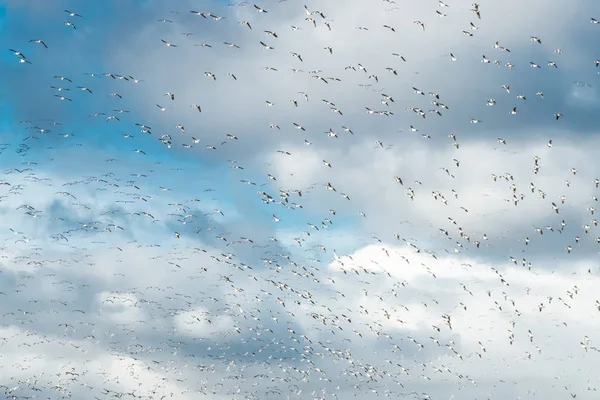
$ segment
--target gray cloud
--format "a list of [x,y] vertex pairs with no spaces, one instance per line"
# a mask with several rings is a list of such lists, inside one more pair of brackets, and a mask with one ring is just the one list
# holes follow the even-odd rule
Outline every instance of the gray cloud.
[[[521,4],[515,1],[481,5],[481,20],[471,12],[472,4],[366,4],[345,0],[336,5],[307,4],[308,9],[324,11],[314,27],[300,4],[290,2],[258,4],[269,12],[260,14],[253,5],[227,6],[219,2],[163,4],[147,1],[82,5],[66,2],[9,2],[6,12],[4,45],[24,52],[33,64],[22,64],[9,52],[2,82],[9,145],[2,153],[1,220],[0,305],[0,383],[7,396],[182,398],[292,398],[407,397],[412,398],[491,397],[593,398],[596,354],[597,225],[594,153],[597,143],[594,113],[596,102],[592,9],[584,1]],[[76,31],[64,26],[64,8],[81,13]],[[50,85],[65,87],[72,102],[58,100]],[[189,13],[195,9],[224,17],[218,21]],[[27,41],[39,37],[48,42],[48,50]],[[438,93],[447,110],[436,106],[430,92]],[[390,116],[368,114],[366,108],[393,112]],[[333,112],[323,99],[333,102],[343,115]],[[151,125],[151,135],[133,123]],[[73,83],[54,79],[55,74],[71,78]],[[425,119],[407,107],[423,109]],[[511,52],[493,48],[496,41]],[[260,40],[275,48],[263,50]],[[161,39],[178,45],[169,49]],[[90,87],[92,95],[75,87]],[[92,77],[88,73],[117,75]]]

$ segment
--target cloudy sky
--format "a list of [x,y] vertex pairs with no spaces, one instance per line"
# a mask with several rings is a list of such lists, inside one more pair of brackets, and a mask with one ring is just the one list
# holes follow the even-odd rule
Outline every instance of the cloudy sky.
[[84,2],[53,0],[6,1],[0,5],[0,129],[0,372],[0,390],[7,398],[284,399],[414,398],[419,399],[596,399],[600,333],[598,202],[600,171],[594,162],[600,143],[596,127],[599,15],[591,0],[472,1],[273,1],[228,4],[222,1],[147,0]]

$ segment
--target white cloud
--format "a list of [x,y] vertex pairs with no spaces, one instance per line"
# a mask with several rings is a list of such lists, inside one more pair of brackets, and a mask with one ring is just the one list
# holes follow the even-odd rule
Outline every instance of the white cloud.
[[[508,1],[481,5],[481,21],[471,11],[471,2],[413,4],[369,3],[346,0],[335,4],[306,4],[312,10],[322,10],[327,19],[315,15],[317,28],[306,20],[302,4],[265,2],[268,13],[258,13],[252,4],[231,8],[212,1],[201,8],[226,18],[217,21],[188,13],[199,5],[189,1],[175,14],[156,5],[122,6],[109,16],[84,8],[80,34],[55,24],[32,27],[28,8],[12,7],[22,41],[46,31],[50,49],[21,47],[32,59],[31,69],[9,69],[5,83],[16,116],[31,115],[32,123],[19,124],[1,158],[8,185],[0,185],[0,233],[5,242],[1,251],[0,314],[1,382],[19,396],[57,396],[130,396],[196,398],[198,390],[215,398],[340,398],[406,395],[421,398],[525,398],[529,396],[593,398],[597,346],[597,228],[591,208],[596,206],[594,151],[598,146],[593,119],[595,88],[573,86],[573,81],[594,82],[593,52],[584,37],[593,37],[590,8],[583,4]],[[76,85],[90,85],[94,95],[72,90],[73,103],[58,105],[43,69],[70,76]],[[82,75],[93,71],[133,75],[143,82]],[[117,122],[87,117],[94,112],[116,113],[116,107],[125,109]],[[394,112],[389,116],[367,114],[366,107]],[[171,149],[155,142],[162,135],[171,135]],[[31,160],[32,171],[7,173]],[[151,125],[153,136],[141,132],[134,122]],[[436,92],[447,109],[438,108],[429,92]],[[498,67],[481,62],[482,53],[491,61],[501,60]],[[344,116],[337,115],[323,100],[332,101]],[[406,108],[417,107],[426,112],[426,119]],[[55,135],[75,132],[73,142]],[[65,41],[59,60],[53,49]],[[34,128],[52,126],[51,136]],[[511,52],[492,48],[496,40]],[[546,67],[547,60],[555,60],[560,68]],[[533,34],[542,38],[542,45],[530,41]],[[381,92],[394,97],[383,105]],[[106,27],[115,33],[96,37]],[[161,38],[178,45],[167,49]],[[20,141],[34,132],[39,139]],[[50,125],[49,115],[64,124]],[[276,48],[263,50],[260,40]],[[424,21],[424,32],[413,22]],[[427,111],[440,109],[441,117]]]
[[[401,338],[401,349],[417,347],[406,340],[408,336],[416,339],[428,354],[427,367],[414,366],[437,382],[435,373],[429,375],[430,369],[444,366],[469,376],[484,390],[494,390],[486,379],[493,373],[495,382],[507,382],[511,380],[526,382],[537,379],[547,382],[547,387],[538,386],[536,390],[542,393],[552,385],[555,377],[588,362],[597,350],[591,350],[596,345],[593,339],[594,323],[598,313],[594,287],[598,284],[598,276],[587,272],[594,265],[592,261],[580,262],[567,272],[546,269],[530,271],[523,267],[505,268],[506,262],[485,265],[467,257],[444,256],[434,260],[431,256],[397,247],[387,247],[388,257],[379,246],[372,245],[332,263],[330,267],[337,271],[346,270],[348,275],[337,276],[335,286],[338,291],[355,296],[337,297],[337,310],[346,309],[353,311],[352,327],[358,327],[364,337],[373,337],[378,332]],[[580,393],[589,376],[584,372],[568,383],[569,391]],[[451,316],[452,329],[444,322],[443,315]],[[585,335],[590,339],[587,353],[580,342],[586,342]],[[452,346],[464,361],[460,361],[448,346]],[[367,274],[378,274],[375,282]],[[534,368],[540,361],[544,368]],[[439,344],[430,340],[430,336],[438,340]],[[524,386],[519,392],[523,394],[527,391]]]

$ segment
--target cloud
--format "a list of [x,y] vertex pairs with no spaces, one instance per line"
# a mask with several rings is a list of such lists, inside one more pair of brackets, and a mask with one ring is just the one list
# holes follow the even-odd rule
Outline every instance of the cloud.
[[[365,3],[345,0],[336,5],[302,4],[269,2],[255,4],[123,2],[81,5],[59,0],[50,2],[8,2],[0,15],[5,47],[22,51],[32,64],[22,63],[10,51],[3,55],[1,172],[0,187],[0,317],[0,385],[7,396],[182,398],[339,398],[362,397],[459,398],[593,397],[598,352],[595,323],[600,305],[593,289],[598,285],[597,171],[593,163],[598,141],[593,111],[596,103],[592,9],[584,2],[506,2],[480,5],[481,20],[470,3],[428,4]],[[42,38],[49,48],[29,40]],[[83,15],[71,17],[64,8]],[[78,29],[63,25],[70,19]]]

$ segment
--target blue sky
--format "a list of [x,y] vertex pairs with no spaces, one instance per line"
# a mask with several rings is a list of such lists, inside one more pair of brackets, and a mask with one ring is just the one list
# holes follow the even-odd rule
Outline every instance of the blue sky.
[[[6,2],[0,8],[0,136],[0,317],[0,390],[8,396],[73,397],[199,398],[292,399],[407,397],[422,399],[477,398],[592,398],[597,374],[598,240],[595,150],[599,144],[595,115],[598,106],[595,10],[587,0],[481,3],[481,20],[473,12],[471,2],[372,2],[307,3],[285,2],[240,3],[179,1],[91,2],[36,0]],[[21,51],[30,63],[24,63],[8,49]]]

